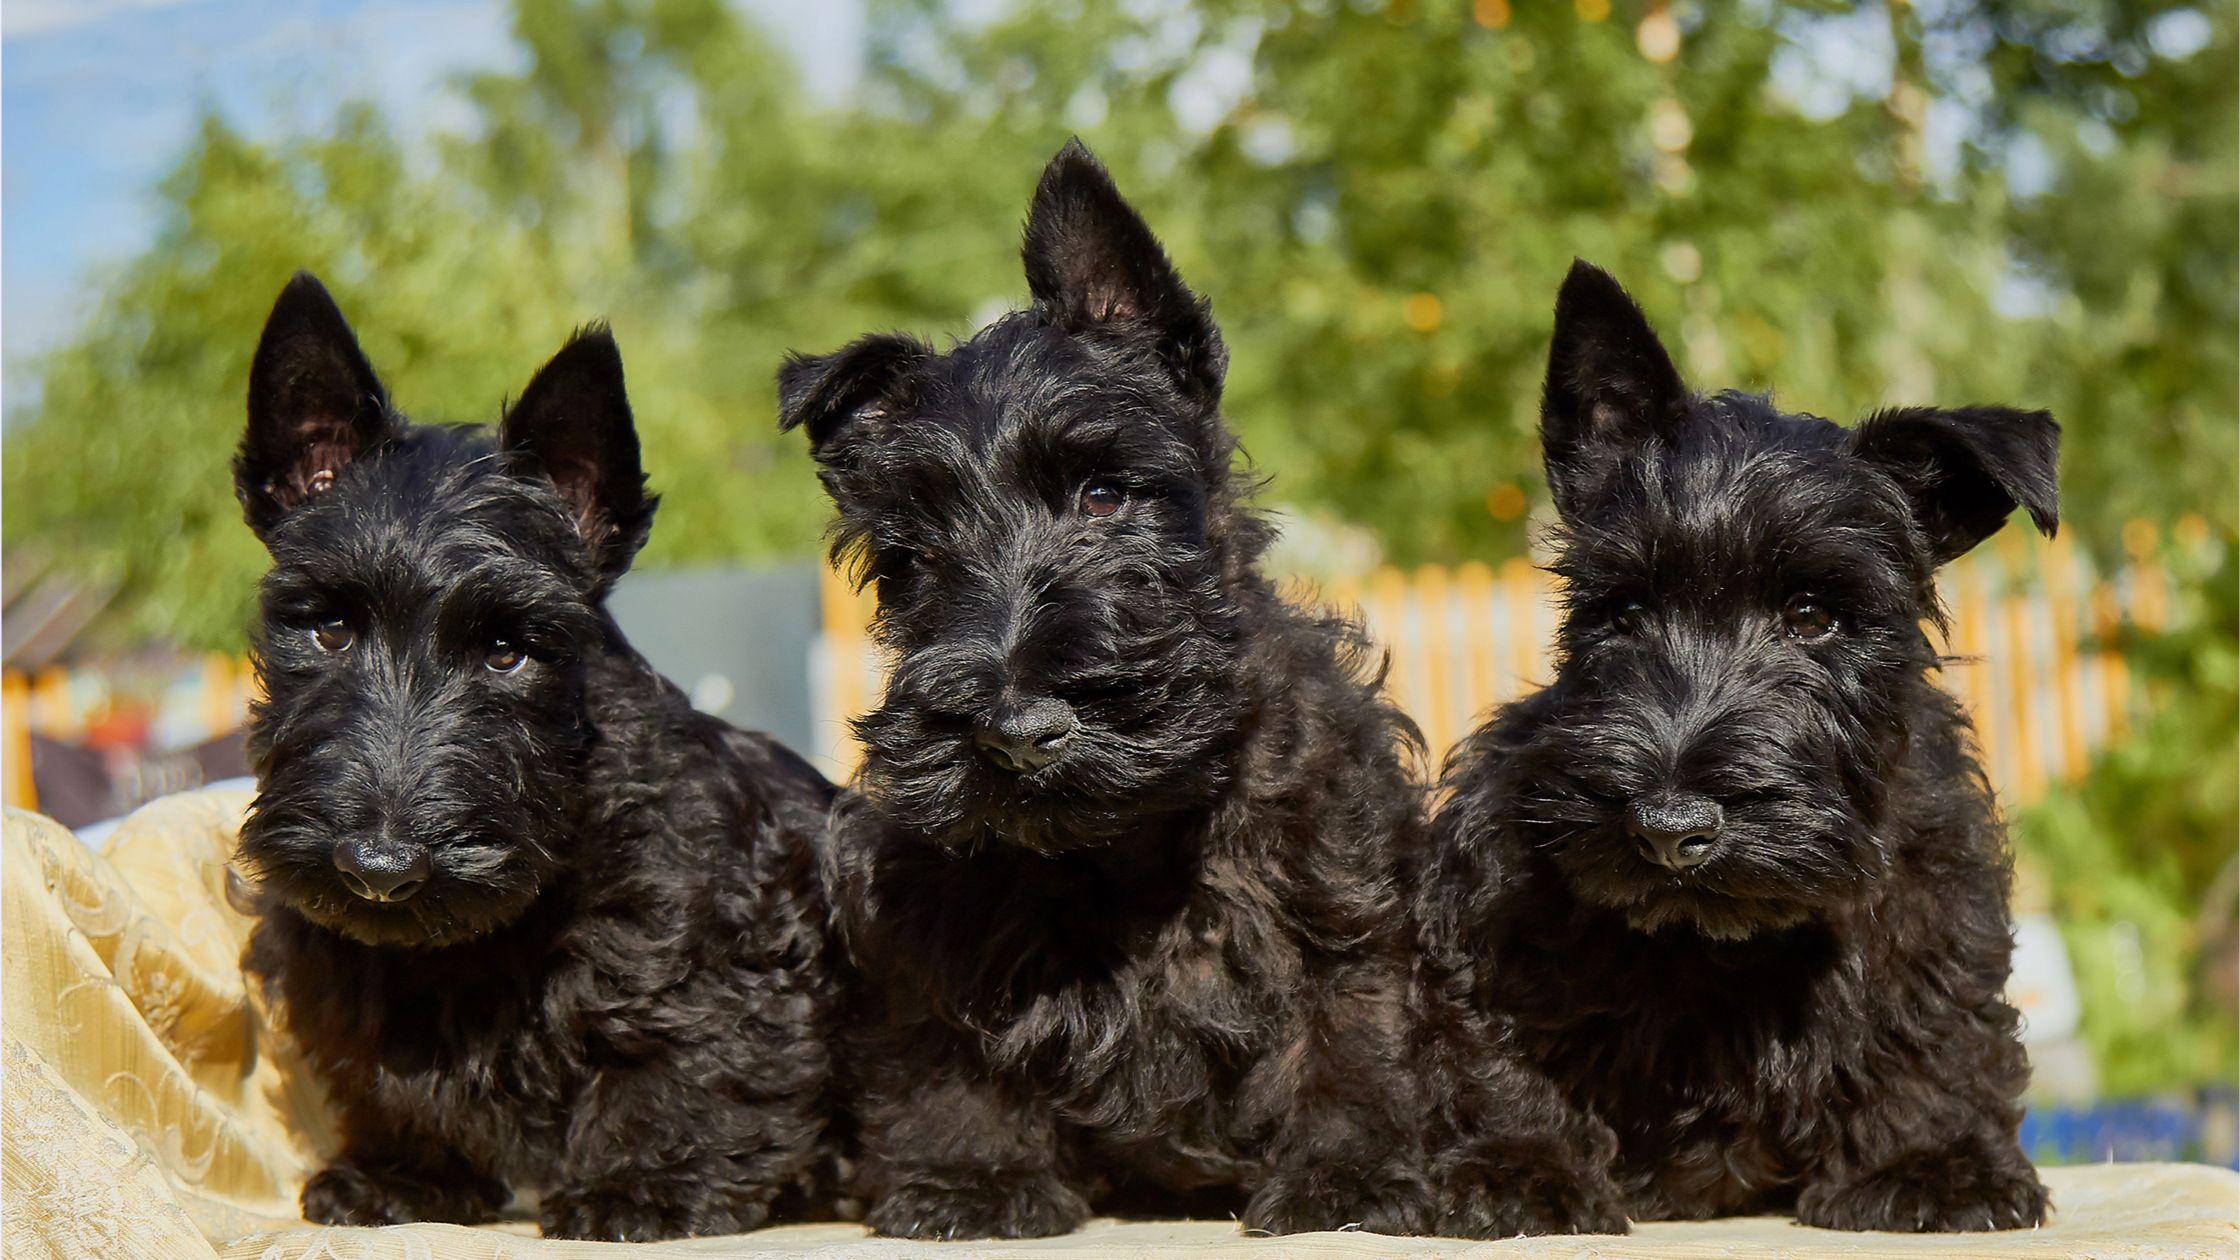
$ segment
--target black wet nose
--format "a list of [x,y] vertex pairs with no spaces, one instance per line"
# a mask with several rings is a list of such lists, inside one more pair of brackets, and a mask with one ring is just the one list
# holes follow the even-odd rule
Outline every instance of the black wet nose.
[[347,840],[334,847],[333,861],[343,883],[357,896],[366,900],[385,903],[401,902],[413,896],[427,881],[431,868],[426,851],[419,846],[386,839]]
[[1001,768],[1023,774],[1038,771],[1060,759],[1072,741],[1079,725],[1070,706],[1056,699],[1044,698],[1002,705],[975,729],[975,743],[987,760]]
[[1628,809],[1627,828],[1647,859],[1670,870],[1679,871],[1699,866],[1716,853],[1724,812],[1716,801],[1697,793],[1661,792],[1634,801]]

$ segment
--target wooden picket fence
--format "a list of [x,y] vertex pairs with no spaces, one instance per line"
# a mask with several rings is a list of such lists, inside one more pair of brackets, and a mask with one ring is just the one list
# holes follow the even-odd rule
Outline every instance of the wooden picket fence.
[[[2094,648],[2127,622],[2152,630],[2166,617],[2170,594],[2165,574],[2142,563],[2103,579],[2073,545],[2025,540],[2018,529],[1947,569],[1941,581],[1953,628],[1943,677],[1973,716],[1988,772],[2010,806],[2034,801],[2048,785],[2082,776],[2095,749],[2119,735],[2134,718],[2136,701],[2122,658]],[[1389,652],[1388,691],[1423,730],[1433,766],[1493,708],[1545,683],[1551,675],[1550,650],[1558,616],[1549,576],[1518,558],[1496,569],[1483,564],[1380,570],[1363,581],[1316,590],[1301,583],[1296,592],[1360,614],[1372,639]],[[830,772],[846,774],[858,757],[846,720],[874,705],[883,685],[884,661],[867,633],[872,601],[829,571],[824,582],[823,633],[813,665],[820,747],[813,751]]]

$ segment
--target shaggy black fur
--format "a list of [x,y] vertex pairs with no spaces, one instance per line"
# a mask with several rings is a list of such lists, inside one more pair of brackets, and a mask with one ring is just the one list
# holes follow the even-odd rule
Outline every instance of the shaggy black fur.
[[1608,275],[1579,263],[1560,294],[1541,426],[1567,605],[1555,684],[1499,713],[1452,760],[1425,895],[1433,938],[1482,1008],[1510,1020],[1516,1041],[1620,1141],[1619,1177],[1637,1220],[1785,1209],[1819,1227],[1932,1231],[2016,1228],[2040,1222],[2048,1200],[2015,1137],[2028,1068],[2002,988],[2009,972],[2008,855],[2002,826],[1958,708],[1928,677],[1940,663],[1923,626],[1941,620],[1933,573],[1999,528],[2018,505],[2048,534],[2055,528],[2057,427],[2048,415],[1998,408],[1886,410],[1849,429],[1741,394],[1690,395],[1638,309]]
[[259,792],[240,849],[258,879],[261,913],[246,958],[341,1111],[342,1152],[303,1188],[306,1218],[336,1224],[486,1220],[507,1202],[510,1184],[538,1189],[545,1232],[570,1237],[645,1239],[746,1230],[814,1191],[828,1158],[829,1018],[837,1007],[819,850],[831,787],[782,746],[699,714],[630,648],[604,609],[604,594],[643,542],[652,516],[615,346],[603,329],[582,333],[538,373],[497,432],[411,425],[395,414],[336,307],[315,280],[300,274],[279,297],[255,359],[236,485],[248,519],[273,554],[254,657],[264,692],[250,728]]
[[[1255,567],[1270,531],[1251,509],[1218,404],[1227,356],[1215,324],[1093,157],[1074,142],[1045,171],[1026,228],[1024,259],[1034,302],[943,354],[904,335],[870,335],[827,357],[791,359],[781,374],[782,424],[806,428],[838,512],[835,552],[878,589],[878,633],[893,660],[884,702],[857,724],[866,751],[859,788],[836,812],[836,908],[864,978],[856,1063],[870,1223],[883,1233],[922,1238],[1047,1235],[1077,1226],[1094,1200],[1120,1209],[1242,1213],[1246,1226],[1280,1232],[1363,1224],[1385,1232],[1421,1232],[1442,1224],[1424,1167],[1401,857],[1421,840],[1420,791],[1407,774],[1413,728],[1379,696],[1374,667],[1354,627],[1285,603]],[[1534,1215],[1534,1203],[1494,1195],[1455,1227],[1476,1233],[1569,1226]]]

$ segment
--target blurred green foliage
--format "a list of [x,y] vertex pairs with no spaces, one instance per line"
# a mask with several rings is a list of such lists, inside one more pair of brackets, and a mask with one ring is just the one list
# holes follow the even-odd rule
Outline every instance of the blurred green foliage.
[[472,122],[449,135],[405,135],[362,106],[314,133],[253,141],[212,116],[161,188],[161,233],[111,279],[85,328],[43,364],[40,404],[7,430],[2,503],[8,541],[121,583],[106,635],[238,648],[263,560],[229,496],[247,362],[269,301],[299,266],[328,280],[402,408],[422,419],[488,419],[578,322],[608,317],[622,344],[661,513],[646,565],[810,554],[825,513],[801,443],[774,432],[772,374],[784,349],[822,350],[879,327],[956,335],[1022,295],[1015,232],[1041,163],[1076,131],[1106,159],[1221,318],[1234,352],[1227,411],[1284,506],[1367,534],[1395,562],[1497,559],[1522,552],[1541,489],[1533,417],[1554,288],[1574,254],[1610,267],[1635,290],[1697,385],[1780,389],[1784,404],[1846,419],[1885,403],[1997,401],[2052,408],[2065,425],[2063,525],[2112,562],[2126,521],[2199,515],[2220,561],[2174,563],[2181,613],[2167,634],[2123,644],[2159,705],[2133,740],[2108,751],[2090,780],[2022,814],[2017,841],[2050,871],[2088,998],[2087,1030],[2112,1085],[2135,1089],[2232,1068],[2230,1016],[2203,1006],[2192,978],[2203,890],[2240,829],[2234,798],[2235,395],[2240,395],[2240,208],[2236,0],[1939,0],[1856,6],[1825,0],[1205,0],[1086,0],[959,11],[942,0],[873,0],[868,71],[850,101],[821,106],[777,47],[720,0],[516,0],[523,68],[461,82]]
[[2109,1093],[2136,1093],[2197,1081],[2231,1081],[2240,1070],[2233,1005],[2235,836],[2240,830],[2240,740],[2233,715],[2240,710],[2240,550],[2229,537],[2174,544],[2162,553],[2176,597],[2167,622],[2155,631],[2126,626],[2119,642],[2136,686],[2149,691],[2149,716],[2141,727],[2104,749],[2089,777],[2022,810],[2014,822],[2030,859],[2043,866],[2083,999],[2082,1030]]

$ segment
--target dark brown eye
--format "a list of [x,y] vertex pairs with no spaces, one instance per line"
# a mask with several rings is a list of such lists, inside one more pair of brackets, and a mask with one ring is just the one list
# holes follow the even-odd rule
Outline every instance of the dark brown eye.
[[344,621],[336,619],[318,624],[311,631],[312,640],[321,650],[330,653],[337,653],[348,649],[354,642],[355,637],[354,630]]
[[1109,517],[1119,510],[1126,498],[1124,490],[1117,484],[1106,480],[1092,479],[1083,484],[1077,496],[1077,510],[1084,515],[1097,518]]
[[516,672],[526,660],[524,652],[502,639],[492,643],[485,657],[485,664],[488,669],[499,674],[510,674]]
[[1638,634],[1645,628],[1648,618],[1648,611],[1644,605],[1637,601],[1628,601],[1615,609],[1611,616],[1611,625],[1618,633],[1628,635]]
[[1797,641],[1809,642],[1828,637],[1836,628],[1836,619],[1833,612],[1809,594],[1791,597],[1782,612],[1783,632]]

